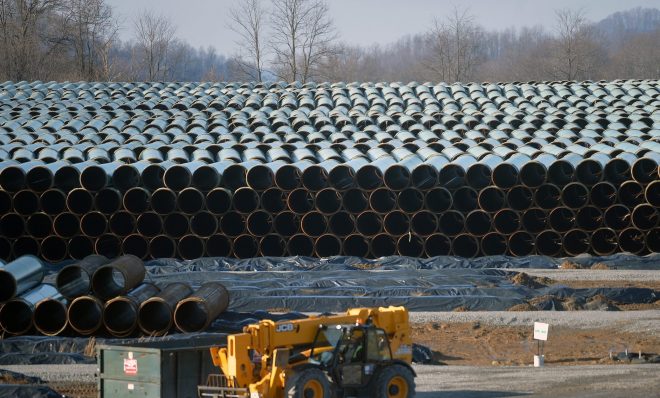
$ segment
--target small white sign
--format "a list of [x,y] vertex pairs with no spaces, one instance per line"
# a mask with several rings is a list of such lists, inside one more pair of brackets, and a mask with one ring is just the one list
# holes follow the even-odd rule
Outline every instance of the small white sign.
[[534,339],[536,340],[540,340],[547,341],[548,337],[548,334],[549,326],[547,323],[535,322],[534,325]]
[[128,390],[134,390],[135,387],[134,384],[130,383],[128,385]]

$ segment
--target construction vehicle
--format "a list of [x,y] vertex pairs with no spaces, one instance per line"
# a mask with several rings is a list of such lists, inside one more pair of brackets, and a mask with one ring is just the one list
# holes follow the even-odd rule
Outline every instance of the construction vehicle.
[[198,396],[212,398],[313,398],[350,397],[409,398],[415,395],[415,373],[411,366],[412,358],[412,343],[407,310],[402,307],[358,308],[348,310],[345,314],[313,316],[305,319],[277,322],[266,320],[245,327],[243,333],[228,335],[227,347],[212,347],[210,351],[214,365],[220,368],[222,374],[209,375],[207,385],[198,387]]

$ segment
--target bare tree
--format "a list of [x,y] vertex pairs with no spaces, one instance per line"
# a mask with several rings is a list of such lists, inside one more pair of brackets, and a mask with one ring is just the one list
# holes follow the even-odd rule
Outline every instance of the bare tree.
[[265,45],[266,43],[264,35],[267,24],[266,15],[266,10],[262,3],[262,0],[240,0],[230,10],[229,14],[231,22],[229,26],[239,37],[236,43],[240,49],[235,59],[235,61],[241,70],[249,79],[253,80],[262,81],[265,61],[267,54]]
[[474,23],[473,18],[465,9],[454,8],[453,13],[443,21],[435,20],[434,26],[428,36],[430,44],[430,54],[426,66],[435,73],[437,77],[444,81],[452,82],[457,81],[465,81],[472,77],[479,55],[479,47],[483,34],[482,29]]
[[166,17],[149,12],[143,12],[135,21],[136,40],[142,54],[142,64],[146,69],[146,76],[148,80],[152,81],[160,79],[166,80],[168,75],[170,50],[172,50],[176,28],[170,20]]
[[75,52],[78,71],[80,78],[91,80],[107,75],[107,53],[110,44],[115,38],[118,28],[117,22],[113,17],[112,8],[105,4],[104,0],[67,0],[65,4],[65,11],[68,22],[68,36]]
[[316,69],[325,57],[331,56],[334,48],[331,43],[337,38],[333,23],[329,16],[327,3],[323,0],[273,0],[272,24],[273,28],[272,43],[278,75],[289,82],[298,80],[305,82],[314,76]]
[[555,78],[569,80],[573,80],[589,78],[593,73],[596,67],[598,48],[594,35],[593,30],[586,19],[584,10],[576,10],[564,9],[556,11],[557,31],[557,37],[553,54],[552,72]]
[[55,35],[51,25],[47,21],[50,14],[57,10],[61,5],[61,0],[0,0],[0,56],[2,64],[2,70],[1,74],[10,79],[16,80],[31,79],[35,78],[47,58],[53,55],[55,51],[63,42],[62,38]]

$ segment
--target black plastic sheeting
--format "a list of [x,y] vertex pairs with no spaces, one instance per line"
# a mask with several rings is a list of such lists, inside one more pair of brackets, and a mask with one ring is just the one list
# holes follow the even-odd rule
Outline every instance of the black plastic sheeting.
[[30,385],[8,384],[0,384],[0,398],[61,398],[64,396],[44,385]]
[[[374,269],[387,270],[406,269],[503,268],[556,269],[566,260],[584,266],[600,263],[620,269],[660,270],[660,252],[641,256],[625,253],[606,256],[593,256],[587,255],[575,257],[557,258],[542,256],[513,257],[509,256],[493,256],[474,258],[468,258],[453,256],[441,256],[430,258],[421,258],[401,256],[389,256],[375,259],[347,256],[337,256],[322,258],[298,256],[286,257],[258,257],[246,259],[239,259],[224,257],[208,257],[191,260],[165,259],[150,260],[146,262],[151,274],[194,271],[286,271]],[[64,266],[75,262],[73,259],[56,264],[46,264],[48,271],[53,274]]]

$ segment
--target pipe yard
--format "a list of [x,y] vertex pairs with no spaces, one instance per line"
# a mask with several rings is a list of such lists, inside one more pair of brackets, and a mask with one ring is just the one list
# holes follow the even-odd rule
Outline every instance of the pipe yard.
[[[249,363],[272,367],[283,349],[270,347],[282,331],[323,330],[315,314],[331,318],[352,309],[396,314],[402,325],[410,312],[410,334],[398,330],[385,314],[350,320],[356,328],[383,327],[392,343],[412,352],[420,397],[544,394],[539,388],[522,388],[537,347],[531,329],[536,321],[551,324],[544,364],[563,380],[575,372],[554,369],[582,363],[598,381],[621,376],[624,364],[640,370],[639,384],[629,396],[643,396],[657,380],[660,308],[660,86],[657,80],[557,81],[523,83],[354,83],[0,82],[0,368],[42,378],[25,384],[75,396],[110,396],[100,370],[98,385],[88,381],[90,370],[113,345],[158,350],[161,355],[214,339],[213,363],[234,360],[231,342],[249,335],[265,345],[267,354]],[[492,389],[456,373],[495,380],[512,377],[518,385],[492,383]],[[568,396],[580,396],[572,386],[546,380]],[[81,378],[72,382],[39,371],[40,364],[56,373]],[[134,358],[131,350],[122,374],[132,377]],[[276,325],[277,333],[261,336],[263,325]],[[0,372],[0,385],[12,378]],[[622,392],[608,383],[609,392]]]

